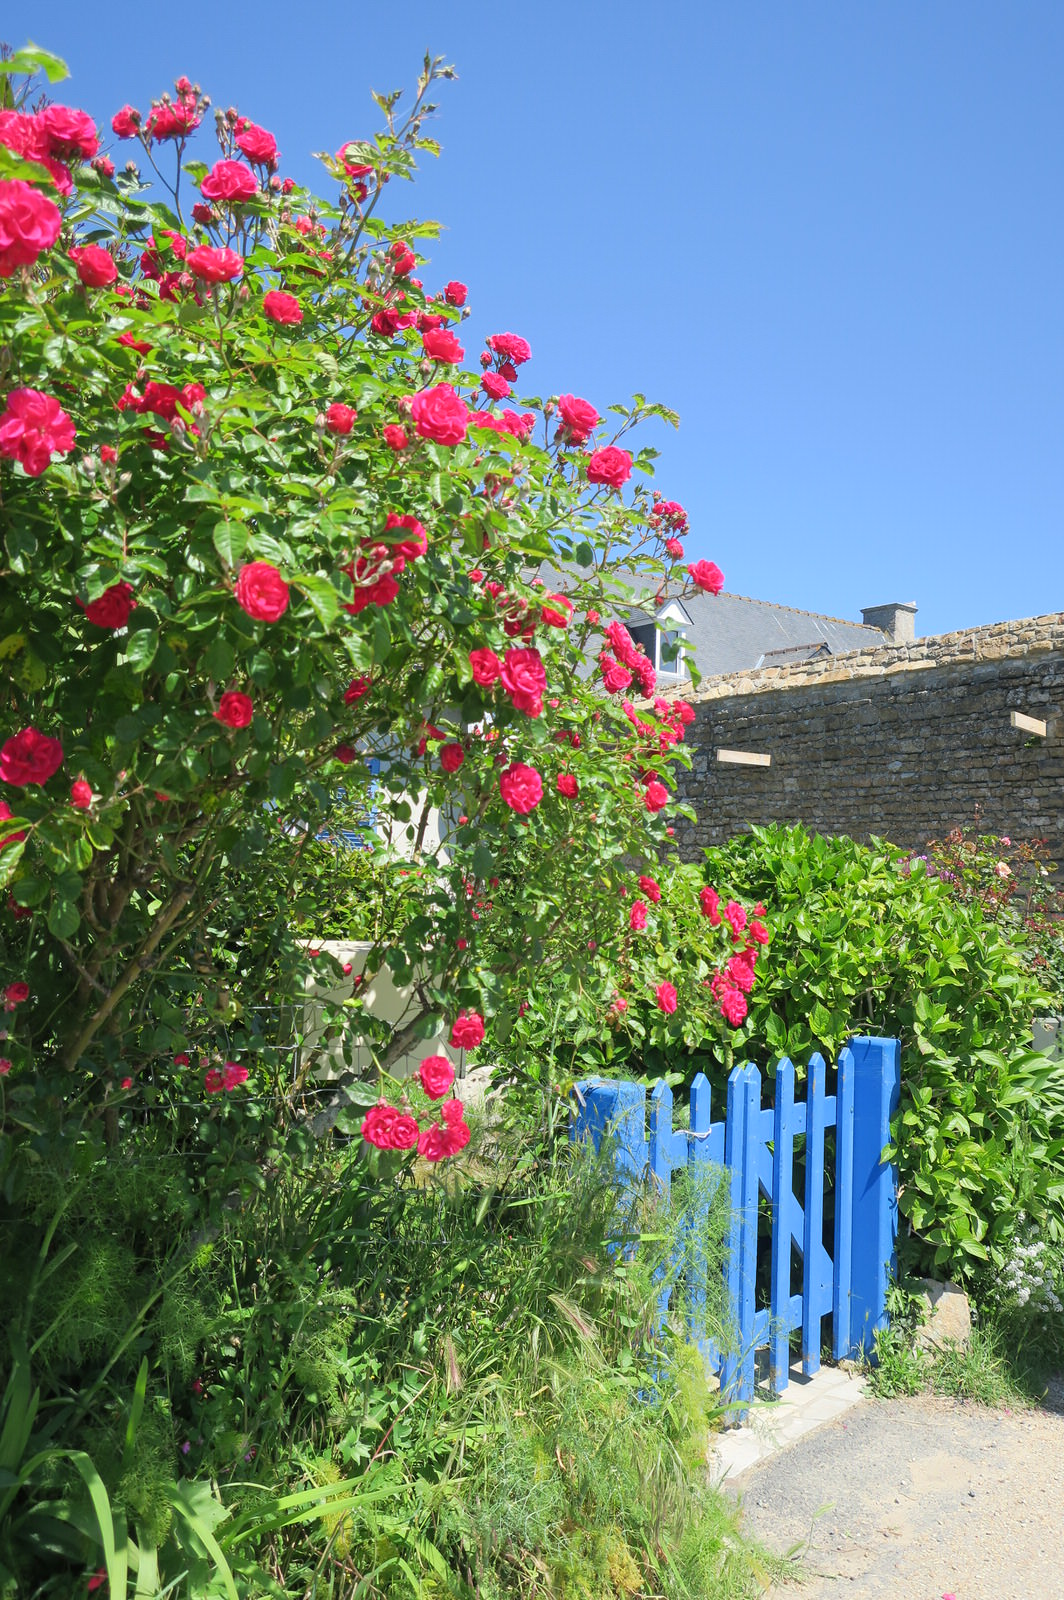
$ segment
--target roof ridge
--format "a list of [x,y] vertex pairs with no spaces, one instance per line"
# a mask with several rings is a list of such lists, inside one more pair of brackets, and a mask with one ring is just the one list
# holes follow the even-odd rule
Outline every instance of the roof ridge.
[[882,630],[872,625],[788,605],[781,603],[740,595],[732,591],[723,590],[720,596],[753,604],[771,607],[773,609],[787,611],[795,615],[812,617],[821,620],[863,629],[882,636]]

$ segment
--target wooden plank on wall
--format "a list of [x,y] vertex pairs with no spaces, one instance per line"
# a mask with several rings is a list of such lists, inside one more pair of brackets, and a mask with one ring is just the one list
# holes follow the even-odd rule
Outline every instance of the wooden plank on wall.
[[718,748],[716,754],[717,761],[732,764],[766,767],[771,766],[771,754],[759,753]]
[[1013,728],[1045,738],[1047,731],[1047,722],[1016,711],[1011,711],[1010,716],[1010,722]]

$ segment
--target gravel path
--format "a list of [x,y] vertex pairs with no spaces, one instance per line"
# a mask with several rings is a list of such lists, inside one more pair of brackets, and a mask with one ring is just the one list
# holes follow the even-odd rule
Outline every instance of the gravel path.
[[740,1476],[728,1487],[743,1504],[745,1525],[771,1548],[785,1554],[798,1545],[795,1576],[804,1578],[800,1588],[778,1583],[767,1593],[792,1600],[934,1600],[1064,1600],[1064,1384],[1057,1382],[1042,1406],[1026,1410],[992,1409],[928,1396],[862,1404]]

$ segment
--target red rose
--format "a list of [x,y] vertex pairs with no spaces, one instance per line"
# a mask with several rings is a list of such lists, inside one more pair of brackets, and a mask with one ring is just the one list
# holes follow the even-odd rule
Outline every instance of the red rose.
[[86,112],[54,104],[46,107],[38,114],[37,122],[48,143],[50,155],[61,160],[89,159],[98,153],[99,145],[95,122]]
[[355,704],[368,693],[372,683],[371,677],[367,675],[361,675],[353,677],[344,693],[343,699],[345,704],[350,705]]
[[652,780],[647,784],[644,794],[644,803],[648,812],[655,813],[661,810],[668,802],[668,791],[658,780]]
[[749,936],[758,944],[763,945],[769,943],[769,934],[767,929],[761,922],[754,920],[749,925]]
[[243,729],[249,725],[253,716],[253,703],[250,697],[239,691],[228,691],[222,695],[217,709],[213,714],[216,720],[233,729]]
[[713,926],[718,926],[721,921],[719,910],[719,896],[711,886],[705,886],[700,892],[700,908],[703,915],[707,917]]
[[452,743],[443,746],[440,752],[440,759],[443,770],[448,773],[454,773],[463,765],[465,757],[461,744]]
[[541,621],[546,625],[563,629],[567,627],[571,618],[574,607],[573,602],[563,595],[553,594],[548,597],[548,602],[543,605],[541,612]]
[[467,285],[453,279],[445,285],[444,293],[447,303],[454,307],[461,308],[465,303],[467,296]]
[[5,1009],[9,1010],[28,999],[30,994],[29,985],[22,981],[17,981],[8,985],[5,990]]
[[500,774],[499,783],[500,793],[506,805],[519,814],[527,815],[538,805],[542,797],[543,789],[541,777],[535,769],[520,763],[512,763]]
[[231,249],[201,245],[189,253],[186,264],[191,273],[211,283],[219,283],[235,280],[243,273],[243,258]]
[[384,426],[383,437],[386,444],[393,450],[398,452],[406,448],[409,442],[407,434],[401,426],[392,424]]
[[619,488],[627,481],[631,474],[632,458],[629,453],[614,446],[608,446],[594,452],[589,458],[587,464],[587,477],[589,482]]
[[715,563],[704,560],[700,560],[695,563],[687,566],[687,571],[692,581],[699,589],[715,595],[720,593],[724,584],[724,575]]
[[736,987],[725,990],[720,1002],[720,1013],[732,1027],[739,1027],[747,1015],[748,1006],[743,993]]
[[258,183],[253,172],[241,162],[230,160],[219,160],[200,185],[203,196],[210,201],[244,202],[258,194]]
[[408,560],[412,560],[424,554],[427,548],[427,536],[423,526],[414,516],[389,513],[387,517],[385,531],[401,528],[408,530],[411,537],[390,545],[391,554],[401,556]]
[[452,1026],[449,1042],[454,1048],[467,1049],[476,1048],[483,1040],[485,1033],[483,1017],[475,1011],[469,1011],[462,1009]]
[[516,366],[528,361],[532,355],[528,342],[521,337],[508,332],[488,337],[487,344],[497,355],[501,355]]
[[[0,849],[11,843],[24,841],[26,837],[25,831],[21,830],[0,838]],[[14,814],[6,802],[0,800],[0,821],[9,820]]]
[[666,1014],[673,1014],[677,1008],[677,992],[674,986],[666,981],[658,985],[655,991],[655,997],[658,1008]]
[[456,445],[466,437],[469,419],[466,404],[450,384],[441,384],[415,395],[411,403],[411,416],[418,435],[444,445]]
[[632,674],[612,658],[604,654],[599,658],[604,686],[609,694],[624,692],[632,683]]
[[95,600],[87,603],[78,598],[77,603],[84,611],[88,621],[101,628],[116,629],[125,627],[135,605],[133,587],[127,583],[121,582],[109,587]]
[[669,557],[676,561],[682,560],[684,555],[684,548],[681,542],[675,538],[670,538],[665,541],[664,548]]
[[218,215],[210,204],[196,202],[192,208],[192,217],[194,221],[205,226],[210,226],[219,220]]
[[646,895],[647,899],[656,904],[661,901],[661,890],[659,885],[652,877],[644,875],[639,877],[638,882],[640,890]]
[[574,444],[582,444],[601,419],[594,407],[587,401],[569,394],[558,396],[558,412],[567,442]]
[[153,347],[151,343],[137,339],[133,333],[127,330],[117,335],[117,342],[128,348],[132,349],[140,354],[150,353]]
[[303,319],[303,312],[298,300],[294,295],[280,290],[271,290],[264,295],[262,304],[265,315],[277,324],[292,325],[300,323]]
[[481,687],[490,687],[501,674],[502,664],[495,652],[488,648],[481,648],[469,652],[469,658],[473,673],[474,681]]
[[578,796],[578,781],[575,775],[567,773],[562,773],[557,776],[556,785],[558,793],[564,797],[574,799]]
[[267,165],[277,160],[278,152],[275,137],[262,127],[248,122],[236,134],[235,143],[248,160],[256,164]]
[[234,593],[238,603],[251,618],[273,623],[281,617],[289,605],[289,588],[274,565],[264,561],[255,561],[241,568]]
[[353,763],[357,757],[357,752],[353,746],[346,744],[340,744],[335,749],[333,753],[335,759],[346,765]]
[[327,431],[336,435],[346,436],[350,433],[357,418],[357,412],[352,408],[340,402],[334,402],[329,405],[325,415],[325,424]]
[[648,908],[642,900],[635,900],[630,908],[629,921],[630,928],[634,931],[641,931],[646,928]]
[[91,785],[82,778],[74,782],[71,788],[71,802],[76,808],[89,810],[93,802],[93,793]]
[[63,748],[59,739],[48,737],[30,726],[9,738],[0,749],[0,779],[13,786],[43,785],[58,770],[63,760]]
[[511,384],[499,374],[489,371],[482,376],[480,388],[492,399],[499,400],[506,398],[511,392]]
[[79,279],[85,287],[104,287],[114,283],[118,276],[116,263],[110,253],[101,246],[88,245],[81,247],[73,247],[68,252],[69,258],[74,261]]
[[93,160],[91,164],[94,170],[104,177],[110,179],[114,178],[115,172],[114,164],[108,157],[98,157]]
[[469,1126],[461,1119],[448,1118],[444,1125],[433,1124],[421,1133],[418,1143],[418,1152],[422,1159],[433,1162],[453,1156],[468,1144],[471,1136]]
[[432,1099],[440,1099],[452,1085],[455,1077],[454,1068],[446,1056],[434,1055],[422,1059],[419,1068],[419,1077],[426,1094]]
[[393,307],[383,307],[373,315],[370,324],[372,331],[385,338],[391,339],[398,332],[412,325],[415,319],[414,313],[402,313]]
[[542,698],[546,683],[545,669],[538,650],[531,648],[507,650],[500,674],[502,685],[517,710],[522,711],[532,717],[538,717],[542,710]]
[[177,101],[153,106],[146,119],[145,127],[151,139],[157,142],[173,139],[182,139],[199,127],[201,120],[196,100],[192,98],[183,98]]
[[53,397],[32,389],[15,389],[8,394],[5,411],[0,416],[0,456],[19,461],[27,475],[39,476],[48,468],[52,454],[67,454],[74,446],[75,430],[70,417]]
[[121,139],[129,139],[137,136],[141,122],[141,114],[128,103],[113,115],[111,125],[114,133]]
[[448,330],[441,328],[428,330],[422,334],[422,342],[425,355],[434,361],[448,363],[456,363],[464,357],[465,352],[455,335]]
[[389,253],[392,263],[393,272],[395,276],[408,276],[416,264],[416,255],[404,240],[396,240],[390,248]]

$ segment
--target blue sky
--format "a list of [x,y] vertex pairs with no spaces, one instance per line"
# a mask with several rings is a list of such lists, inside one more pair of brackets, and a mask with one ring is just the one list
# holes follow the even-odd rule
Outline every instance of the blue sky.
[[312,155],[377,126],[369,90],[412,85],[426,47],[455,63],[459,81],[439,86],[441,161],[429,161],[414,189],[392,193],[393,215],[437,216],[445,225],[425,286],[459,276],[471,285],[471,339],[508,328],[531,341],[528,393],[576,392],[603,406],[639,390],[680,412],[681,432],[658,429],[658,486],[689,508],[689,554],[717,560],[731,591],[855,619],[865,605],[915,599],[921,634],[1064,608],[1064,209],[1064,7],[1056,0],[746,0],[539,7],[501,3],[279,4],[96,8],[66,0],[7,0],[0,33],[16,46],[31,37],[65,57],[73,72],[62,96],[104,122],[126,100],[143,108],[182,71],[276,133],[290,174],[316,184]]

